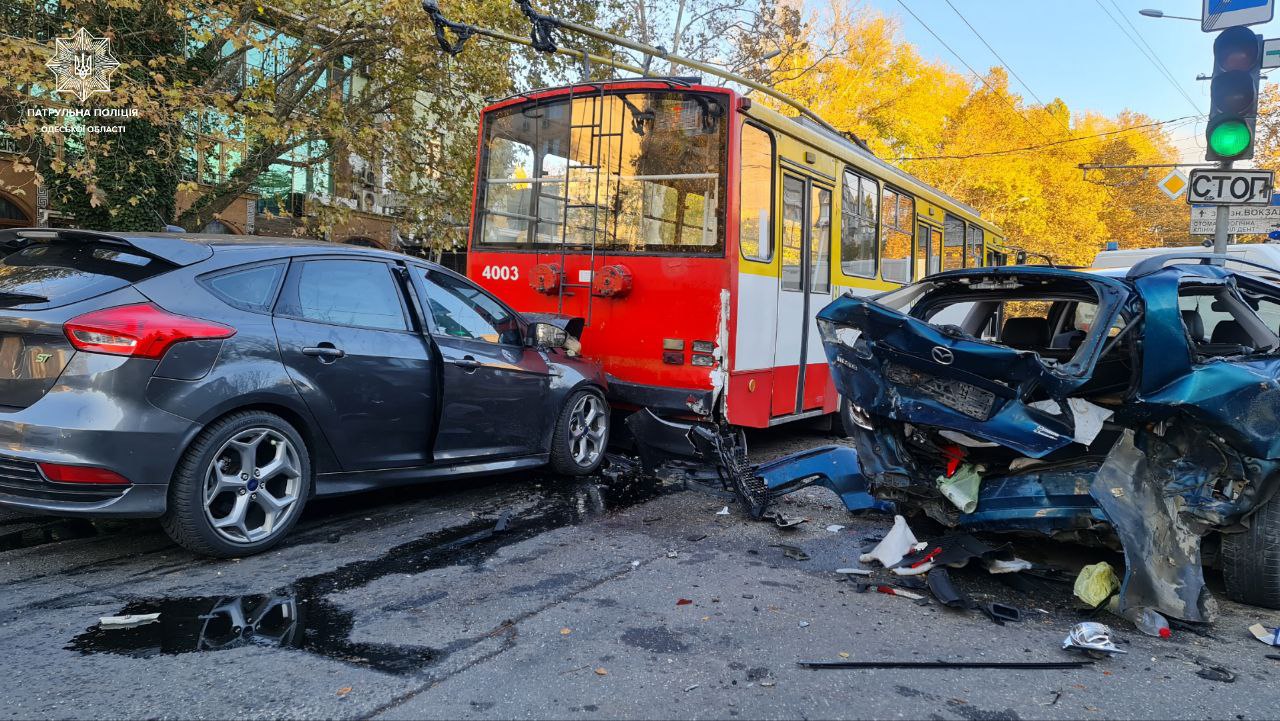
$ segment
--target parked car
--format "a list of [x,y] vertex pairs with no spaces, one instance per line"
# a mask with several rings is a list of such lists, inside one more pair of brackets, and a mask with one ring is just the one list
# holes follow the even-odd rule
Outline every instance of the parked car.
[[[944,524],[968,530],[1027,531],[1079,539],[1117,539],[1127,556],[1122,608],[1149,607],[1183,620],[1208,621],[1214,612],[1201,570],[1201,537],[1221,534],[1221,557],[1228,597],[1252,604],[1280,608],[1280,355],[1280,286],[1257,274],[1267,270],[1247,263],[1211,264],[1211,255],[1156,255],[1128,269],[1089,272],[1043,267],[980,268],[942,273],[874,298],[840,297],[819,314],[819,325],[856,448],[856,479],[840,481],[845,491],[869,488],[876,499],[917,507]],[[959,476],[976,474],[974,497],[968,497]],[[850,495],[863,508],[874,501]]]
[[564,474],[590,474],[602,463],[610,422],[601,369],[564,349],[582,322],[560,317],[525,318],[465,278],[429,262],[381,250],[274,238],[21,229],[0,233],[0,505],[46,514],[95,517],[158,517],[172,539],[195,552],[215,556],[247,555],[269,549],[291,530],[309,498],[439,478],[508,471],[547,464]]
[[[1209,251],[1192,247],[1152,247],[1154,248],[1106,250],[1101,251],[1096,255],[1092,265],[1093,269],[1114,268],[1127,268],[1154,256],[1163,255],[1175,255]],[[1255,263],[1266,268],[1254,268],[1253,272],[1274,281],[1280,281],[1280,243],[1264,243],[1236,244],[1227,245],[1227,252],[1230,257]]]

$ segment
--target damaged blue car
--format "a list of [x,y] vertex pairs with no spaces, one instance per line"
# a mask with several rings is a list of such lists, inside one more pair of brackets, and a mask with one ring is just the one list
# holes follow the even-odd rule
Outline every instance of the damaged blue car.
[[967,530],[1018,531],[1121,545],[1127,560],[1120,607],[1147,607],[1189,622],[1210,622],[1214,605],[1202,578],[1201,541],[1220,533],[1220,558],[1230,599],[1280,609],[1280,408],[1280,286],[1210,255],[1162,256],[1125,269],[1093,271],[1028,266],[953,270],[872,298],[840,297],[819,313],[819,329],[842,399],[841,416],[855,448],[825,451],[841,457],[839,473],[814,473],[802,467],[814,459],[785,459],[754,469],[751,475],[769,496],[818,482],[837,491],[852,510],[893,503],[921,510],[944,525]]

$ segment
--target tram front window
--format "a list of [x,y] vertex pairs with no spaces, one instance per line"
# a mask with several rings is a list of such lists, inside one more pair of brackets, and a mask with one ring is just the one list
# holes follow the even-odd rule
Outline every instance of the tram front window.
[[536,248],[594,249],[612,252],[718,254],[724,248],[724,157],[727,135],[727,110],[722,95],[653,92],[594,95],[525,104],[488,114],[485,124],[475,241],[489,248]]

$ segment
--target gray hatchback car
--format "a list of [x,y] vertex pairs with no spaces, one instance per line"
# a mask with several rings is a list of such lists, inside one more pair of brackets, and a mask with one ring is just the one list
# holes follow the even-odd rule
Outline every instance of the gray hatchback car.
[[601,369],[565,349],[581,331],[581,319],[522,316],[460,275],[419,259],[372,249],[276,238],[20,229],[0,233],[0,505],[46,514],[95,517],[158,517],[173,540],[199,554],[230,556],[261,552],[289,533],[309,496],[347,493],[434,478],[507,471],[549,464],[563,474],[588,474],[600,467],[608,440],[610,417]]

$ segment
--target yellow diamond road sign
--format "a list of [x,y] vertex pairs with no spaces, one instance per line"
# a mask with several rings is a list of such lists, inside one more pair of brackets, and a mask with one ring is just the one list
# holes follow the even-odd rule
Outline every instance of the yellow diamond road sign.
[[1188,185],[1188,180],[1186,175],[1179,170],[1175,169],[1162,180],[1158,184],[1159,188],[1172,200],[1177,200],[1185,191]]

